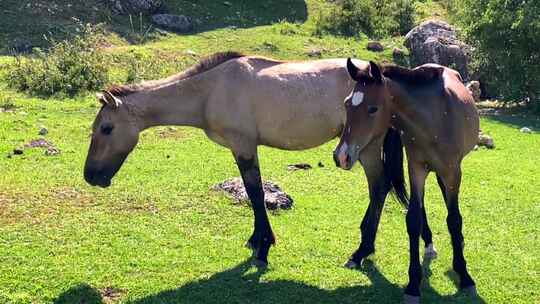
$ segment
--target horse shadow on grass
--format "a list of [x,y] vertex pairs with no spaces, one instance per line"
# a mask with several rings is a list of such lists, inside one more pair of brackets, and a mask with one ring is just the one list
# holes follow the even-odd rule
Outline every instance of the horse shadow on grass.
[[[337,288],[333,290],[327,290],[298,281],[286,280],[264,281],[262,275],[267,271],[254,269],[250,261],[247,260],[232,268],[214,275],[207,279],[192,282],[174,289],[162,291],[156,294],[139,299],[127,302],[131,304],[194,303],[400,303],[402,298],[402,287],[392,283],[382,274],[373,262],[367,260],[359,270],[359,274],[367,276],[371,284]],[[473,298],[460,292],[453,295],[441,295],[430,286],[429,281],[431,260],[425,260],[423,264],[425,275],[422,288],[422,303],[486,303],[481,297]],[[73,287],[58,297],[54,304],[69,303],[79,303],[94,304],[103,303],[103,299],[99,298],[100,293],[84,284]],[[449,271],[447,275],[453,272]]]

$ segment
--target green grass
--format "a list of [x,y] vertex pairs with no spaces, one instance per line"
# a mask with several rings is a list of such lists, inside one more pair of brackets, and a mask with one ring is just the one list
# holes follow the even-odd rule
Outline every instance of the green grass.
[[[13,92],[0,81],[0,109],[0,132],[0,303],[310,303],[395,303],[400,301],[403,287],[407,280],[408,244],[403,211],[398,203],[389,198],[385,208],[377,241],[377,255],[361,272],[340,267],[358,245],[360,221],[367,207],[366,180],[360,167],[348,172],[335,168],[331,154],[336,142],[308,151],[290,152],[261,147],[260,155],[263,178],[275,181],[296,200],[293,210],[272,213],[271,220],[279,243],[270,251],[270,268],[263,273],[250,266],[248,250],[243,247],[252,230],[252,213],[250,209],[233,203],[226,197],[210,190],[212,185],[239,174],[230,152],[209,141],[199,129],[161,127],[145,131],[139,144],[109,188],[105,190],[90,187],[83,181],[82,170],[89,142],[90,126],[99,107],[92,94],[70,99],[40,99]],[[540,260],[537,256],[540,224],[540,192],[536,175],[540,169],[540,134],[520,134],[519,127],[527,125],[539,130],[539,120],[506,117],[482,118],[482,130],[494,137],[497,149],[474,151],[465,161],[461,201],[468,266],[486,303],[537,303],[540,299]],[[322,57],[354,57],[389,61],[391,46],[400,44],[400,38],[383,41],[390,46],[382,55],[365,51],[366,40],[328,36],[314,38],[311,34],[317,10],[326,8],[325,1],[306,1],[307,15],[297,14],[286,19],[300,23],[278,22],[287,10],[263,16],[263,20],[250,23],[251,17],[229,22],[239,29],[227,28],[226,13],[218,5],[212,8],[217,19],[193,35],[168,35],[142,45],[130,45],[123,41],[122,30],[130,31],[125,19],[110,21],[119,38],[117,46],[106,50],[117,57],[112,77],[117,83],[126,77],[125,58],[138,54],[170,62],[157,69],[162,75],[183,68],[197,60],[185,52],[190,49],[200,55],[231,49],[285,59],[306,59],[310,49],[322,49]],[[458,293],[452,279],[450,242],[445,223],[446,209],[432,176],[428,182],[426,204],[439,256],[431,265],[431,275],[423,287],[423,303],[469,303],[470,299]],[[25,149],[24,155],[11,155],[14,149],[37,137],[40,126],[49,128],[46,137],[62,151],[58,156],[46,156],[41,148]],[[8,42],[20,31],[30,31],[31,22],[62,24],[67,18],[29,19],[19,23],[0,18],[1,36]],[[286,165],[306,161],[315,167],[311,171],[288,172]],[[5,64],[14,61],[13,57],[0,57],[0,78],[8,72]],[[179,1],[171,9],[180,10],[193,1]],[[195,5],[191,14],[206,13]],[[245,12],[262,10],[258,7],[246,7]],[[233,11],[243,2],[231,1]],[[326,165],[323,169],[315,166],[320,160]],[[85,8],[77,2],[74,9]],[[32,40],[40,35],[29,33]]]

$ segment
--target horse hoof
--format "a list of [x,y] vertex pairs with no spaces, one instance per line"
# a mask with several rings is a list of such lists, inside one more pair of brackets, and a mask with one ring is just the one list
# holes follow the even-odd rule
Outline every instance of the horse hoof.
[[403,304],[420,304],[420,297],[418,296],[414,296],[406,294],[404,294],[403,299]]
[[474,285],[467,287],[463,288],[463,292],[469,296],[472,297],[478,297],[478,293],[475,285]]
[[268,267],[268,263],[264,261],[258,259],[254,259],[253,264],[256,268],[261,269],[267,268]]
[[433,244],[434,243],[432,243],[425,247],[424,258],[428,259],[432,259],[436,258],[438,254]]
[[347,261],[344,265],[345,268],[352,269],[356,269],[358,266],[358,264],[351,259]]

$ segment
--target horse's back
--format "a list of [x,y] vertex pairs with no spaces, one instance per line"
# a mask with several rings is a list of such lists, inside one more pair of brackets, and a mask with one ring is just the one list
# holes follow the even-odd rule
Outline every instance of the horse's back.
[[288,62],[253,56],[247,56],[232,60],[224,65],[224,72],[216,82],[216,96],[210,105],[212,112],[220,111],[220,124],[228,124],[222,128],[251,129],[255,133],[259,144],[285,149],[296,150],[315,147],[328,141],[339,134],[345,119],[343,100],[349,94],[353,87],[345,68],[346,59],[329,59],[310,61]]

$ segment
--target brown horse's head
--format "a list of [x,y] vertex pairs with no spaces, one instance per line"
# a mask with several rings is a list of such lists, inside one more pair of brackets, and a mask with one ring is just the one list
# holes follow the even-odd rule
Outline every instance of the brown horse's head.
[[362,70],[355,66],[349,58],[347,61],[347,69],[351,78],[357,82],[353,91],[345,100],[346,116],[346,122],[339,143],[334,152],[334,158],[337,166],[347,170],[351,169],[354,164],[358,159],[361,151],[365,149],[371,142],[384,136],[386,133],[390,119],[389,101],[392,99],[386,86],[386,82],[379,66],[375,63],[371,61],[368,70]]
[[128,111],[126,106],[122,104],[120,100],[108,91],[104,91],[102,94],[98,94],[98,99],[103,105],[96,118],[93,124],[92,136],[84,170],[84,178],[89,184],[104,187],[108,187],[111,183],[112,178],[120,168],[126,158],[136,145],[138,141],[139,134],[139,130],[133,118]]

